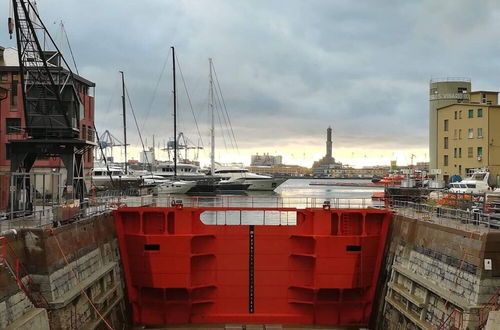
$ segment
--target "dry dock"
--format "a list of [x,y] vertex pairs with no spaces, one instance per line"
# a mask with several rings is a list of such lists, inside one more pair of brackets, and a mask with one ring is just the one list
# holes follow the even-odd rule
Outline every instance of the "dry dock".
[[[370,329],[498,329],[498,291],[500,287],[500,230],[489,228],[487,222],[479,222],[473,218],[441,213],[409,203],[395,209],[385,253]],[[114,329],[132,328],[130,311],[126,298],[121,262],[113,219],[110,212],[105,211],[50,230],[50,222],[39,224],[39,228],[17,228],[16,232],[5,233],[0,243],[0,256],[3,263],[0,269],[0,329],[105,329],[107,324]],[[284,325],[237,324],[214,324],[210,325],[159,327],[165,329],[291,329],[295,327]],[[301,327],[301,329],[347,329],[340,327],[327,327]]]

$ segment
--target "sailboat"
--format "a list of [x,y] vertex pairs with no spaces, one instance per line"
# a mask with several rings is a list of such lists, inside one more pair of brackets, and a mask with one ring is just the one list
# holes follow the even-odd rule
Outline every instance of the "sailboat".
[[112,189],[118,189],[123,190],[131,188],[138,188],[141,184],[142,180],[130,173],[129,174],[127,156],[127,139],[126,114],[125,91],[125,83],[123,71],[120,71],[122,83],[122,109],[123,113],[124,155],[125,160],[124,163],[124,169],[117,165],[108,163],[103,152],[102,155],[102,162],[95,162],[91,171],[92,183],[97,191],[102,191]]
[[272,191],[285,181],[287,179],[278,178],[274,178],[270,176],[254,174],[250,172],[246,169],[242,168],[222,168],[219,166],[216,170],[215,153],[215,134],[214,95],[213,77],[212,75],[213,65],[211,57],[209,60],[210,72],[210,99],[211,121],[211,161],[210,172],[212,176],[223,178],[218,184],[218,189],[221,191],[242,191],[247,190],[268,191]]
[[174,153],[173,157],[174,163],[174,171],[172,180],[161,183],[155,187],[154,192],[158,194],[184,194],[196,186],[197,182],[195,181],[182,181],[177,179],[177,155],[178,157],[177,148],[177,111],[176,86],[175,55],[175,51],[174,47],[171,47],[172,55],[173,84],[173,93],[174,135]]

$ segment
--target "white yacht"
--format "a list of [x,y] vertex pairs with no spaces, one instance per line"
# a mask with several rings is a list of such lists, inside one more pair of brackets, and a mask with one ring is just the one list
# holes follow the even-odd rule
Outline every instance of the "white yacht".
[[141,184],[141,180],[137,177],[132,175],[125,174],[123,170],[115,165],[105,166],[100,165],[98,166],[94,166],[91,173],[92,177],[92,181],[97,190],[114,189],[124,189],[128,188],[137,187]]
[[[177,163],[177,172],[176,176],[183,178],[191,178],[206,177],[205,173],[199,172],[199,166],[189,163]],[[155,176],[159,176],[167,178],[174,177],[175,173],[174,172],[174,166],[173,162],[168,161],[166,162],[161,162],[152,173]]]
[[215,169],[214,174],[216,176],[221,177],[229,182],[239,182],[243,184],[250,184],[247,190],[256,191],[254,190],[263,191],[273,191],[280,185],[288,179],[282,178],[274,178],[270,176],[257,174],[251,172],[246,169],[237,167],[220,167]]
[[157,194],[184,194],[186,193],[197,184],[196,181],[179,181],[181,180],[174,181],[168,180],[164,182],[159,184],[154,187],[154,193]]
[[173,180],[173,176],[169,177],[152,174],[153,173],[143,170],[137,170],[133,172],[133,175],[141,179],[143,187],[153,187],[153,193],[158,194],[184,194],[196,185],[196,181]]
[[490,174],[487,169],[477,169],[468,177],[459,182],[451,183],[449,191],[452,193],[482,194],[487,192],[491,189],[488,182]]
[[145,186],[153,186],[169,181],[169,178],[167,178],[163,176],[156,175],[151,172],[144,170],[134,170],[130,172],[132,173],[131,174],[138,178],[142,180],[142,184]]

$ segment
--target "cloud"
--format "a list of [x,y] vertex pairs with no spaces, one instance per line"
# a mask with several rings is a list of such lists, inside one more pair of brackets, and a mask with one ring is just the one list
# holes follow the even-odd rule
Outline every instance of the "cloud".
[[[38,3],[41,14],[54,35],[58,34],[56,21],[64,21],[81,74],[96,83],[96,125],[101,130],[108,129],[119,136],[121,128],[121,108],[118,70],[125,71],[129,92],[144,136],[156,135],[159,142],[172,137],[170,47],[174,44],[204,143],[208,144],[208,56],[213,58],[238,144],[242,150],[275,149],[278,153],[299,148],[323,148],[325,127],[332,124],[337,146],[345,149],[374,148],[391,152],[427,148],[428,82],[432,76],[468,76],[479,89],[499,90],[494,68],[498,67],[496,35],[500,28],[500,4],[493,0],[476,3],[464,0],[446,1],[328,1],[222,1],[171,1],[153,0],[123,4],[119,1],[67,1],[45,0]],[[197,131],[182,80],[178,79],[178,88],[181,128],[194,141],[198,140]],[[129,137],[138,146],[138,136],[129,115]],[[0,45],[14,45],[3,33],[0,37]],[[1,3],[0,12],[8,12],[7,3]],[[165,64],[162,80],[158,80]],[[219,137],[217,145],[225,144]]]

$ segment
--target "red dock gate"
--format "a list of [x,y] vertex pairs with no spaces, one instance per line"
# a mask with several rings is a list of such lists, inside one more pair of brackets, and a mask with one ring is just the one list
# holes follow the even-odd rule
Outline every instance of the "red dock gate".
[[367,325],[370,318],[391,215],[390,211],[375,209],[346,209],[240,208],[143,207],[139,208],[119,208],[114,215],[129,299],[133,309],[134,322],[140,324],[214,323],[264,323],[342,325]]

